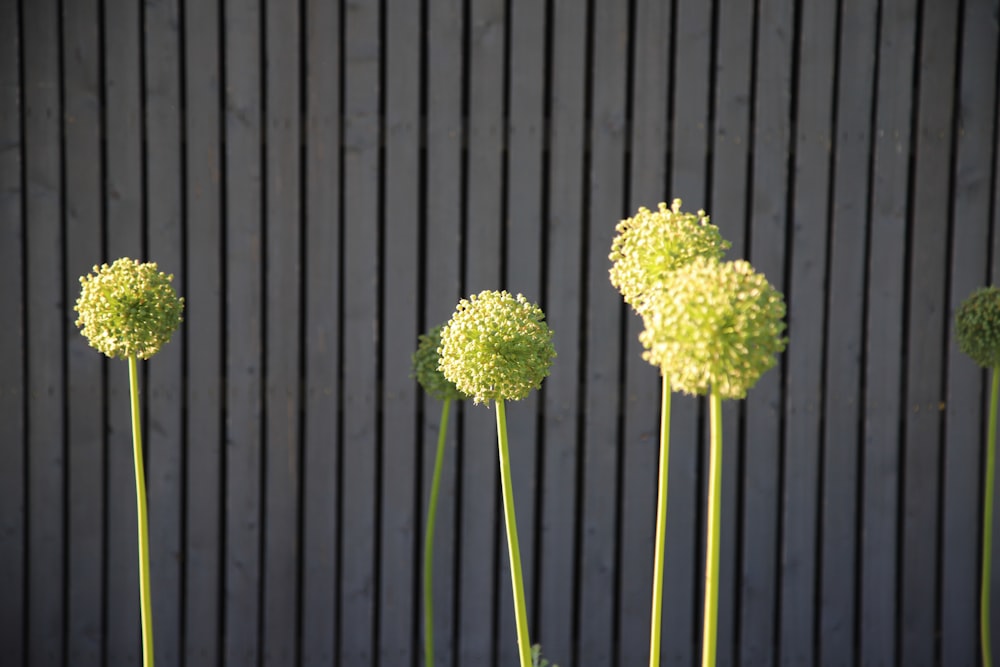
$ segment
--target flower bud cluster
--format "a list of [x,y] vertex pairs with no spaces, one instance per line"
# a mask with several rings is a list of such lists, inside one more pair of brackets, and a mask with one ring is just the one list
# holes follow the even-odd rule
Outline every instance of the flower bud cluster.
[[157,352],[170,338],[181,322],[184,300],[178,297],[171,284],[173,276],[159,272],[156,263],[143,263],[122,257],[110,265],[93,266],[94,273],[80,278],[81,292],[74,308],[79,315],[76,324],[92,346],[107,356],[128,359],[132,354],[141,359],[147,359]]
[[994,286],[977,289],[961,304],[956,314],[956,331],[959,348],[983,368],[995,368],[1000,366],[1000,289]]
[[414,375],[423,389],[432,397],[439,400],[455,399],[460,400],[466,398],[451,381],[446,378],[439,368],[439,355],[438,350],[441,343],[441,332],[444,325],[438,325],[418,337],[418,347],[412,358]]
[[519,400],[524,398],[547,377],[555,352],[552,342],[552,332],[546,324],[542,310],[519,294],[515,297],[504,291],[484,291],[460,301],[453,316],[441,332],[440,369],[446,378],[455,384],[460,391],[472,397],[476,404],[493,400]]

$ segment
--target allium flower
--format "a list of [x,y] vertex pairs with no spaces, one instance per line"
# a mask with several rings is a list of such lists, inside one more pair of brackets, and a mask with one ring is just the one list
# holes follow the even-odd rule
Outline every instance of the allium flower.
[[709,222],[709,216],[700,209],[696,214],[681,212],[681,199],[674,199],[669,210],[665,203],[660,203],[657,213],[641,206],[635,216],[621,221],[616,227],[618,234],[613,240],[609,258],[614,262],[610,272],[611,283],[621,292],[625,301],[642,315],[646,305],[646,294],[659,288],[669,273],[699,256],[720,259],[730,244],[722,238],[718,228]]
[[1000,289],[994,286],[977,289],[962,303],[956,314],[956,332],[960,349],[982,367],[989,368],[1000,366]]
[[552,333],[545,322],[542,310],[518,293],[516,298],[507,292],[484,291],[460,301],[451,319],[441,332],[440,368],[446,378],[454,383],[460,391],[472,397],[477,404],[491,400],[521,400],[538,387],[548,374],[555,351],[551,341]]
[[784,350],[787,339],[783,338],[785,306],[782,296],[748,263],[741,260],[723,263],[700,256],[668,275],[662,287],[647,294],[648,308],[643,317],[646,329],[639,336],[646,349],[644,358],[668,376],[672,387],[690,394],[705,394],[711,386],[722,398],[743,398],[763,373],[775,365],[775,355]]
[[451,381],[446,378],[439,368],[439,355],[438,351],[441,341],[441,331],[444,325],[438,325],[418,337],[418,347],[412,358],[414,375],[424,390],[432,397],[439,400],[451,399],[460,400],[466,398]]
[[92,346],[107,356],[126,359],[133,355],[140,359],[148,359],[167,342],[182,320],[183,299],[178,297],[171,284],[173,277],[158,271],[156,263],[143,263],[122,257],[111,265],[93,266],[94,273],[80,278],[82,289],[74,308],[79,315],[76,324]]

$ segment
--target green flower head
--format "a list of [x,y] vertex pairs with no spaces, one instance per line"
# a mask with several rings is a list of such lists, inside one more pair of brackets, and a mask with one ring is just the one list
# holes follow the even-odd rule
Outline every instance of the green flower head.
[[1000,289],[994,286],[977,289],[961,304],[956,314],[956,331],[960,349],[982,367],[989,368],[1000,366]]
[[700,209],[696,214],[681,212],[681,199],[674,199],[670,209],[662,202],[655,213],[641,206],[635,216],[621,221],[616,227],[618,234],[613,241],[609,258],[613,263],[610,273],[611,283],[621,292],[625,301],[641,314],[645,307],[646,295],[660,286],[670,272],[700,256],[720,260],[730,244],[722,238],[718,228],[709,222],[709,217]]
[[439,400],[453,399],[460,400],[466,398],[451,381],[446,378],[439,368],[439,350],[443,325],[438,325],[418,337],[418,347],[412,358],[414,375],[423,389],[432,397]]
[[156,263],[143,263],[122,257],[111,265],[93,266],[94,273],[80,278],[82,289],[74,308],[79,315],[76,324],[92,346],[107,356],[128,359],[132,354],[141,359],[148,359],[167,342],[182,320],[183,299],[178,297],[171,284],[173,276],[159,272]]
[[539,387],[543,379],[548,375],[552,360],[556,355],[551,341],[552,333],[545,322],[542,310],[519,294],[516,298],[505,291],[484,291],[460,301],[451,319],[441,332],[440,368],[446,378],[454,383],[460,391],[472,397],[477,404],[491,400],[520,400]]
[[785,349],[786,340],[783,336],[785,309],[783,298],[749,263],[741,260],[723,263],[700,256],[668,275],[661,289],[648,293],[648,307],[643,316],[645,327],[639,338],[646,349],[644,359],[659,367],[674,388],[690,394],[705,394],[711,386],[723,398],[743,398],[761,375],[776,364],[775,355]]

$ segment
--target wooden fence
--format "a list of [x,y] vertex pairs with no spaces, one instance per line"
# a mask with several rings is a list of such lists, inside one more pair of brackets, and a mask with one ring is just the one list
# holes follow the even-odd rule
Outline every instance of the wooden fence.
[[[128,256],[158,261],[186,299],[185,323],[170,345],[142,367],[157,664],[162,665],[421,665],[421,541],[440,405],[423,397],[408,373],[418,333],[447,320],[459,297],[488,288],[522,292],[546,310],[559,356],[540,393],[509,408],[516,497],[533,638],[563,667],[646,665],[659,401],[657,372],[640,358],[639,324],[607,280],[614,224],[638,207],[681,196],[686,211],[705,207],[733,245],[730,256],[749,258],[787,297],[790,347],[743,404],[726,404],[719,665],[977,665],[985,375],[957,350],[951,319],[959,301],[1000,272],[997,30],[992,0],[145,0],[1,0],[0,5],[0,285],[0,662],[6,665],[132,666],[140,663],[135,513],[126,365],[92,351],[74,327],[77,279],[97,263]],[[434,564],[438,664],[474,667],[517,663],[500,509],[492,411],[467,404],[452,419]],[[705,508],[705,406],[692,398],[674,399],[663,664],[690,666],[699,661]]]

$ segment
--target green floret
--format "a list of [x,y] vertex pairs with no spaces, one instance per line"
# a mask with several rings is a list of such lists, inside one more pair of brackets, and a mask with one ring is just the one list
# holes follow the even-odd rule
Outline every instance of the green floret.
[[506,292],[484,291],[460,301],[452,318],[441,332],[440,369],[446,378],[454,383],[460,391],[472,397],[477,404],[491,400],[521,400],[538,387],[548,374],[555,351],[551,341],[552,333],[545,322],[542,310],[519,294],[515,297]]
[[749,263],[741,260],[723,263],[703,257],[699,257],[668,275],[661,288],[648,294],[648,308],[643,316],[645,327],[639,338],[647,350],[643,357],[669,377],[671,387],[690,394],[706,394],[710,386],[723,398],[743,398],[762,375],[776,364],[775,355],[785,350],[786,340],[783,336],[785,309],[783,298]]
[[989,368],[1000,366],[1000,289],[994,286],[977,289],[962,303],[956,314],[956,331],[960,349],[982,367]]
[[461,400],[466,397],[454,384],[446,378],[439,368],[439,350],[443,325],[438,325],[418,337],[418,347],[412,358],[414,375],[423,389],[432,397],[439,400],[453,399]]
[[133,354],[140,359],[148,359],[167,343],[181,322],[184,300],[178,297],[171,284],[173,276],[159,272],[156,263],[143,263],[122,257],[111,265],[93,266],[94,273],[80,278],[82,289],[74,308],[79,315],[76,324],[93,347],[109,357],[129,358]]
[[642,206],[635,216],[621,221],[616,227],[618,234],[613,240],[609,258],[614,262],[610,272],[610,281],[622,294],[625,301],[641,314],[646,310],[647,294],[660,288],[668,274],[699,256],[720,260],[730,244],[722,238],[718,228],[709,222],[709,216],[700,209],[696,214],[681,212],[681,199],[674,199],[670,209],[662,202],[655,213]]

